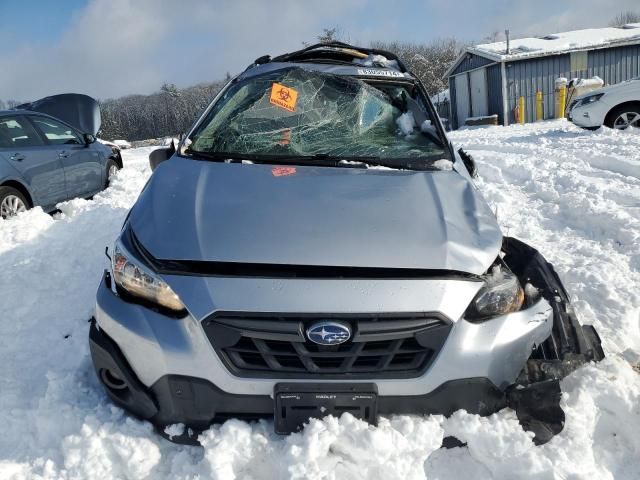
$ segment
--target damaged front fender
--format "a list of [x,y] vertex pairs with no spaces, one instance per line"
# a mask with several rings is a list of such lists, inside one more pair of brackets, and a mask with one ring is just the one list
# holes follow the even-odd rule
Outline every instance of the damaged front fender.
[[553,323],[551,335],[534,350],[515,383],[506,392],[507,405],[515,411],[524,429],[535,433],[534,442],[540,444],[545,443],[562,430],[566,418],[560,406],[561,392],[559,381],[585,363],[603,360],[604,354],[600,339],[592,325],[581,325],[570,302],[568,295],[552,265],[536,250],[517,239],[505,237],[503,243],[504,261],[519,278],[523,285],[531,284],[549,304],[553,311]]

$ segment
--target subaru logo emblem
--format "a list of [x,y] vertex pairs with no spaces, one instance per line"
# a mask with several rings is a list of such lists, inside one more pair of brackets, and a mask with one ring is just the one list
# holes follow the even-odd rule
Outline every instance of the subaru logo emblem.
[[350,326],[335,322],[319,322],[311,325],[306,332],[308,340],[320,345],[336,345],[341,344],[349,340],[351,336],[351,331]]

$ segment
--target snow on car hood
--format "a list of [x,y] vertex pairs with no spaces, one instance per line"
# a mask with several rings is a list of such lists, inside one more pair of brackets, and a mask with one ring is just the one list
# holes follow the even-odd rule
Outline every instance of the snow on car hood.
[[131,212],[130,223],[139,242],[157,259],[319,266],[336,266],[452,270],[477,274],[485,272],[499,253],[502,236],[492,212],[471,183],[455,171],[397,171],[318,167],[228,164],[192,160],[174,157],[157,168]]

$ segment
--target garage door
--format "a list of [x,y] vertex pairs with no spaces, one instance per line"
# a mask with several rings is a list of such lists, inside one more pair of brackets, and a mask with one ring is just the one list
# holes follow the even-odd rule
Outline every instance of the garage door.
[[468,75],[465,73],[455,76],[455,93],[457,120],[458,126],[463,126],[465,121],[470,115],[469,89],[468,82]]
[[473,116],[488,116],[487,76],[486,73],[486,68],[482,68],[470,72],[471,92],[471,98],[472,112]]

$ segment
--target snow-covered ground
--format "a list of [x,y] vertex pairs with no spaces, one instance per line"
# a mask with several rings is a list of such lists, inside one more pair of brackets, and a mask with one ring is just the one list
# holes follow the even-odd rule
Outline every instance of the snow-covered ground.
[[[566,429],[549,443],[537,448],[519,425],[512,411],[506,410],[485,419],[458,411],[452,418],[399,416],[381,420],[377,429],[348,417],[313,422],[301,433],[282,438],[273,434],[270,422],[255,424],[233,421],[212,428],[201,437],[204,448],[173,445],[154,434],[149,424],[134,420],[110,404],[93,374],[86,339],[97,285],[107,261],[103,250],[116,236],[127,211],[150,174],[147,164],[148,148],[123,151],[125,164],[110,188],[90,201],[76,200],[60,205],[61,212],[52,217],[36,209],[0,224],[0,478],[139,479],[233,478],[438,479],[462,478],[611,479],[640,479],[640,178],[640,130],[584,132],[561,120],[533,125],[469,129],[452,133],[452,139],[472,152],[479,165],[479,186],[495,209],[505,231],[534,245],[557,266],[583,323],[594,323],[603,339],[608,359],[581,369],[563,381],[563,407],[567,415]],[[438,448],[446,435],[455,435],[469,446],[447,450]]]

